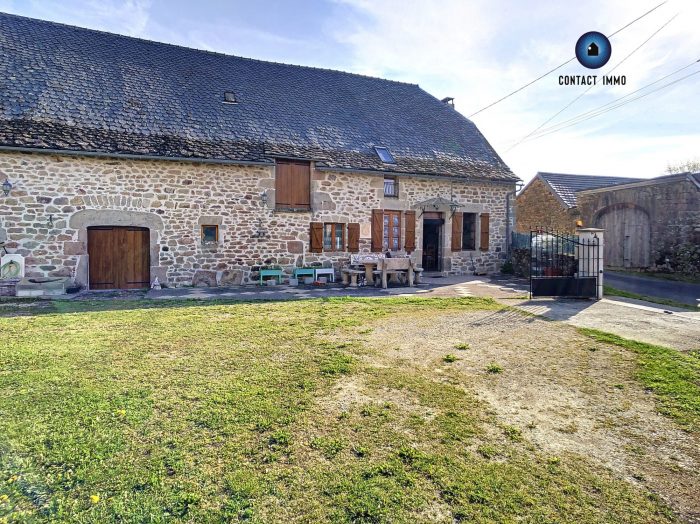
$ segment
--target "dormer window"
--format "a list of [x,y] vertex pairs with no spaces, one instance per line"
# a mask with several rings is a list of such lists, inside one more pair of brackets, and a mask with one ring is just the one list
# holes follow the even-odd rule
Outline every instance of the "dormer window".
[[238,103],[234,92],[226,91],[228,92],[224,92],[224,98],[223,102],[227,104],[234,104]]
[[383,163],[394,164],[395,160],[388,148],[384,147],[374,147],[375,150],[380,159]]

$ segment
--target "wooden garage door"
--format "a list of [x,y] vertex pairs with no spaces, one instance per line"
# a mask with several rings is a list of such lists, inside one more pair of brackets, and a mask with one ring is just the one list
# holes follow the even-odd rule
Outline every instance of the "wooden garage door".
[[96,290],[105,289],[136,289],[149,287],[150,279],[149,230],[145,228],[131,227],[100,226],[88,228],[88,244],[90,289]]
[[648,215],[643,211],[634,207],[612,207],[603,212],[597,221],[597,226],[604,229],[604,264],[608,267],[643,268],[649,266],[651,261],[650,236],[650,225]]

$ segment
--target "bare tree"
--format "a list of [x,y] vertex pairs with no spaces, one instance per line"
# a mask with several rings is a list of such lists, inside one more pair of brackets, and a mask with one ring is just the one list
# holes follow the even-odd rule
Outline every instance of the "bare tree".
[[696,158],[696,159],[684,161],[677,164],[669,164],[667,167],[667,171],[669,174],[673,174],[689,172],[700,172],[700,159]]

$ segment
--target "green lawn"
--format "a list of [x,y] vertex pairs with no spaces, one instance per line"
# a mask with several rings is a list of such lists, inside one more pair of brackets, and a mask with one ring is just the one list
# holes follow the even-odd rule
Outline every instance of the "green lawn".
[[[500,309],[493,300],[473,299],[442,299],[325,300],[269,303],[215,304],[158,304],[146,302],[59,303],[31,315],[0,318],[0,522],[330,522],[521,522],[632,523],[673,522],[669,510],[653,495],[616,477],[579,455],[550,456],[539,451],[511,427],[499,424],[491,410],[450,374],[434,374],[411,364],[389,368],[378,364],[365,342],[369,322],[400,322],[402,311],[424,308],[459,310]],[[361,381],[369,391],[352,403],[337,401],[337,386]]]
[[637,354],[637,379],[647,388],[655,392],[660,412],[676,420],[681,426],[690,431],[700,432],[700,347],[696,350],[684,353],[668,348],[622,338],[616,335],[589,328],[578,328],[579,332],[601,342],[612,344],[629,349]]

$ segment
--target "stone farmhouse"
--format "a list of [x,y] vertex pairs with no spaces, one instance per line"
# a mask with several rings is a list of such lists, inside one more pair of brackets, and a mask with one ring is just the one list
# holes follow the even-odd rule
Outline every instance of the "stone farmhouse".
[[315,263],[338,269],[354,253],[390,251],[409,254],[427,270],[456,273],[497,271],[505,255],[510,211],[507,204],[518,180],[471,121],[459,114],[449,102],[436,99],[416,85],[329,70],[240,58],[0,13],[0,203],[0,238],[7,252],[24,256],[27,277],[68,277],[92,289],[148,287],[156,277],[165,285],[224,285],[253,282],[261,266],[276,265],[291,273],[292,268]]

